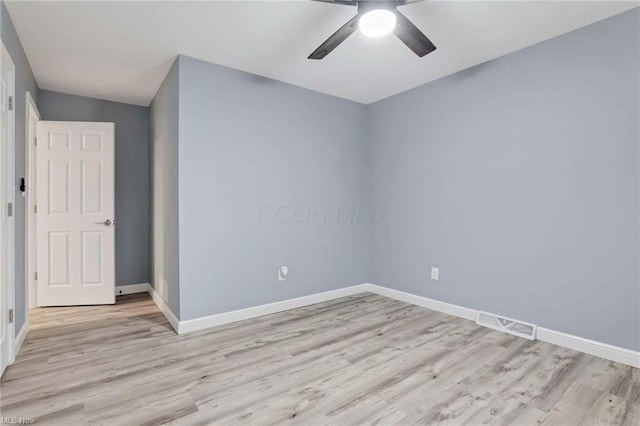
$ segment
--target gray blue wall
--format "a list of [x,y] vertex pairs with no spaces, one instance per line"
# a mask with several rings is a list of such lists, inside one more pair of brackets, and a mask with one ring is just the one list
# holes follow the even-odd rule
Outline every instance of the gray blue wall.
[[[372,203],[384,209],[384,221],[374,226],[370,278],[373,283],[459,305],[509,316],[557,330],[635,350],[640,349],[639,204],[639,174],[640,12],[636,9],[371,105],[369,122],[372,127]],[[430,266],[440,266],[440,281],[429,280]]]
[[151,220],[152,224],[152,278],[151,283],[159,294],[167,303],[176,316],[180,319],[180,263],[179,239],[178,160],[178,104],[179,98],[178,94],[179,74],[178,61],[175,61],[150,105],[150,128],[152,188],[151,192],[152,204]]
[[125,285],[150,282],[150,179],[149,108],[41,90],[38,103],[42,120],[115,122],[115,203],[116,285]]
[[[36,102],[38,101],[38,87],[30,66],[12,22],[3,1],[0,1],[0,36],[15,65],[15,165],[16,189],[18,185],[19,179],[25,175],[25,139],[26,94],[28,90]],[[20,193],[16,191],[14,212],[15,222],[15,329],[16,334],[20,331],[25,319],[25,240],[26,229],[25,224],[25,200]]]
[[[362,105],[213,64],[182,56],[180,60],[179,188],[180,222],[180,319],[184,320],[339,288],[368,281],[368,201],[366,197],[366,133],[365,110]],[[281,264],[289,266],[289,277],[285,283],[277,283],[277,269]]]

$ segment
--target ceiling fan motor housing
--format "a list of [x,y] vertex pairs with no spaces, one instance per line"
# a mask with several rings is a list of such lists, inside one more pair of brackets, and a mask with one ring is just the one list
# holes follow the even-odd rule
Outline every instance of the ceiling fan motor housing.
[[367,1],[358,1],[357,6],[358,15],[362,16],[364,14],[369,11],[374,10],[378,10],[382,9],[389,10],[395,12],[397,8],[397,2],[394,0],[371,0]]

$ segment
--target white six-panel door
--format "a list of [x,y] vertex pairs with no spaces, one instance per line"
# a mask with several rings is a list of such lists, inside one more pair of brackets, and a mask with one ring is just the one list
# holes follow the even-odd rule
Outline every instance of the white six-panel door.
[[13,273],[14,215],[9,210],[9,203],[12,211],[15,191],[14,168],[15,159],[13,154],[15,105],[14,106],[15,86],[15,67],[4,45],[0,41],[0,169],[0,324],[0,376],[13,357],[13,350],[14,320],[9,310],[14,305],[12,300],[14,292],[12,290]]
[[115,302],[114,179],[114,123],[106,123],[39,121],[38,126],[37,149],[37,297],[39,306],[110,304]]

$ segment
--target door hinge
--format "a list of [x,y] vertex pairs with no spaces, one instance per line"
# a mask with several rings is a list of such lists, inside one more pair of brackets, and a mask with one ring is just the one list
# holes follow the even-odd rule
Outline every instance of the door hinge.
[[34,205],[34,213],[37,213],[38,208],[37,210],[37,205],[38,204]]
[[8,203],[8,217],[12,217],[13,215],[13,203]]
[[35,278],[36,282],[38,278],[38,274],[36,271],[35,273]]
[[37,146],[38,138],[36,137],[34,137],[34,145]]
[[13,96],[9,96],[8,103],[8,108],[10,111],[14,109],[14,100]]
[[9,311],[9,323],[13,323],[14,319],[14,311],[15,310],[11,309]]

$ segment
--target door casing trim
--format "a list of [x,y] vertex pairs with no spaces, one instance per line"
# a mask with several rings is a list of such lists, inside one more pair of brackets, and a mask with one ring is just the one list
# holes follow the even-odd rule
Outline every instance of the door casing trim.
[[32,176],[32,172],[36,167],[36,153],[34,140],[37,134],[37,128],[35,136],[31,134],[29,125],[30,125],[31,112],[35,113],[38,122],[42,119],[31,93],[27,90],[25,105],[25,138],[26,142],[25,169],[25,182],[26,186],[25,201],[25,222],[26,226],[25,243],[25,323],[28,323],[30,308],[37,307],[37,288],[35,278],[36,261],[34,248],[31,243],[37,229],[34,223],[32,223],[35,218],[33,207],[35,204],[35,192],[37,180]]

